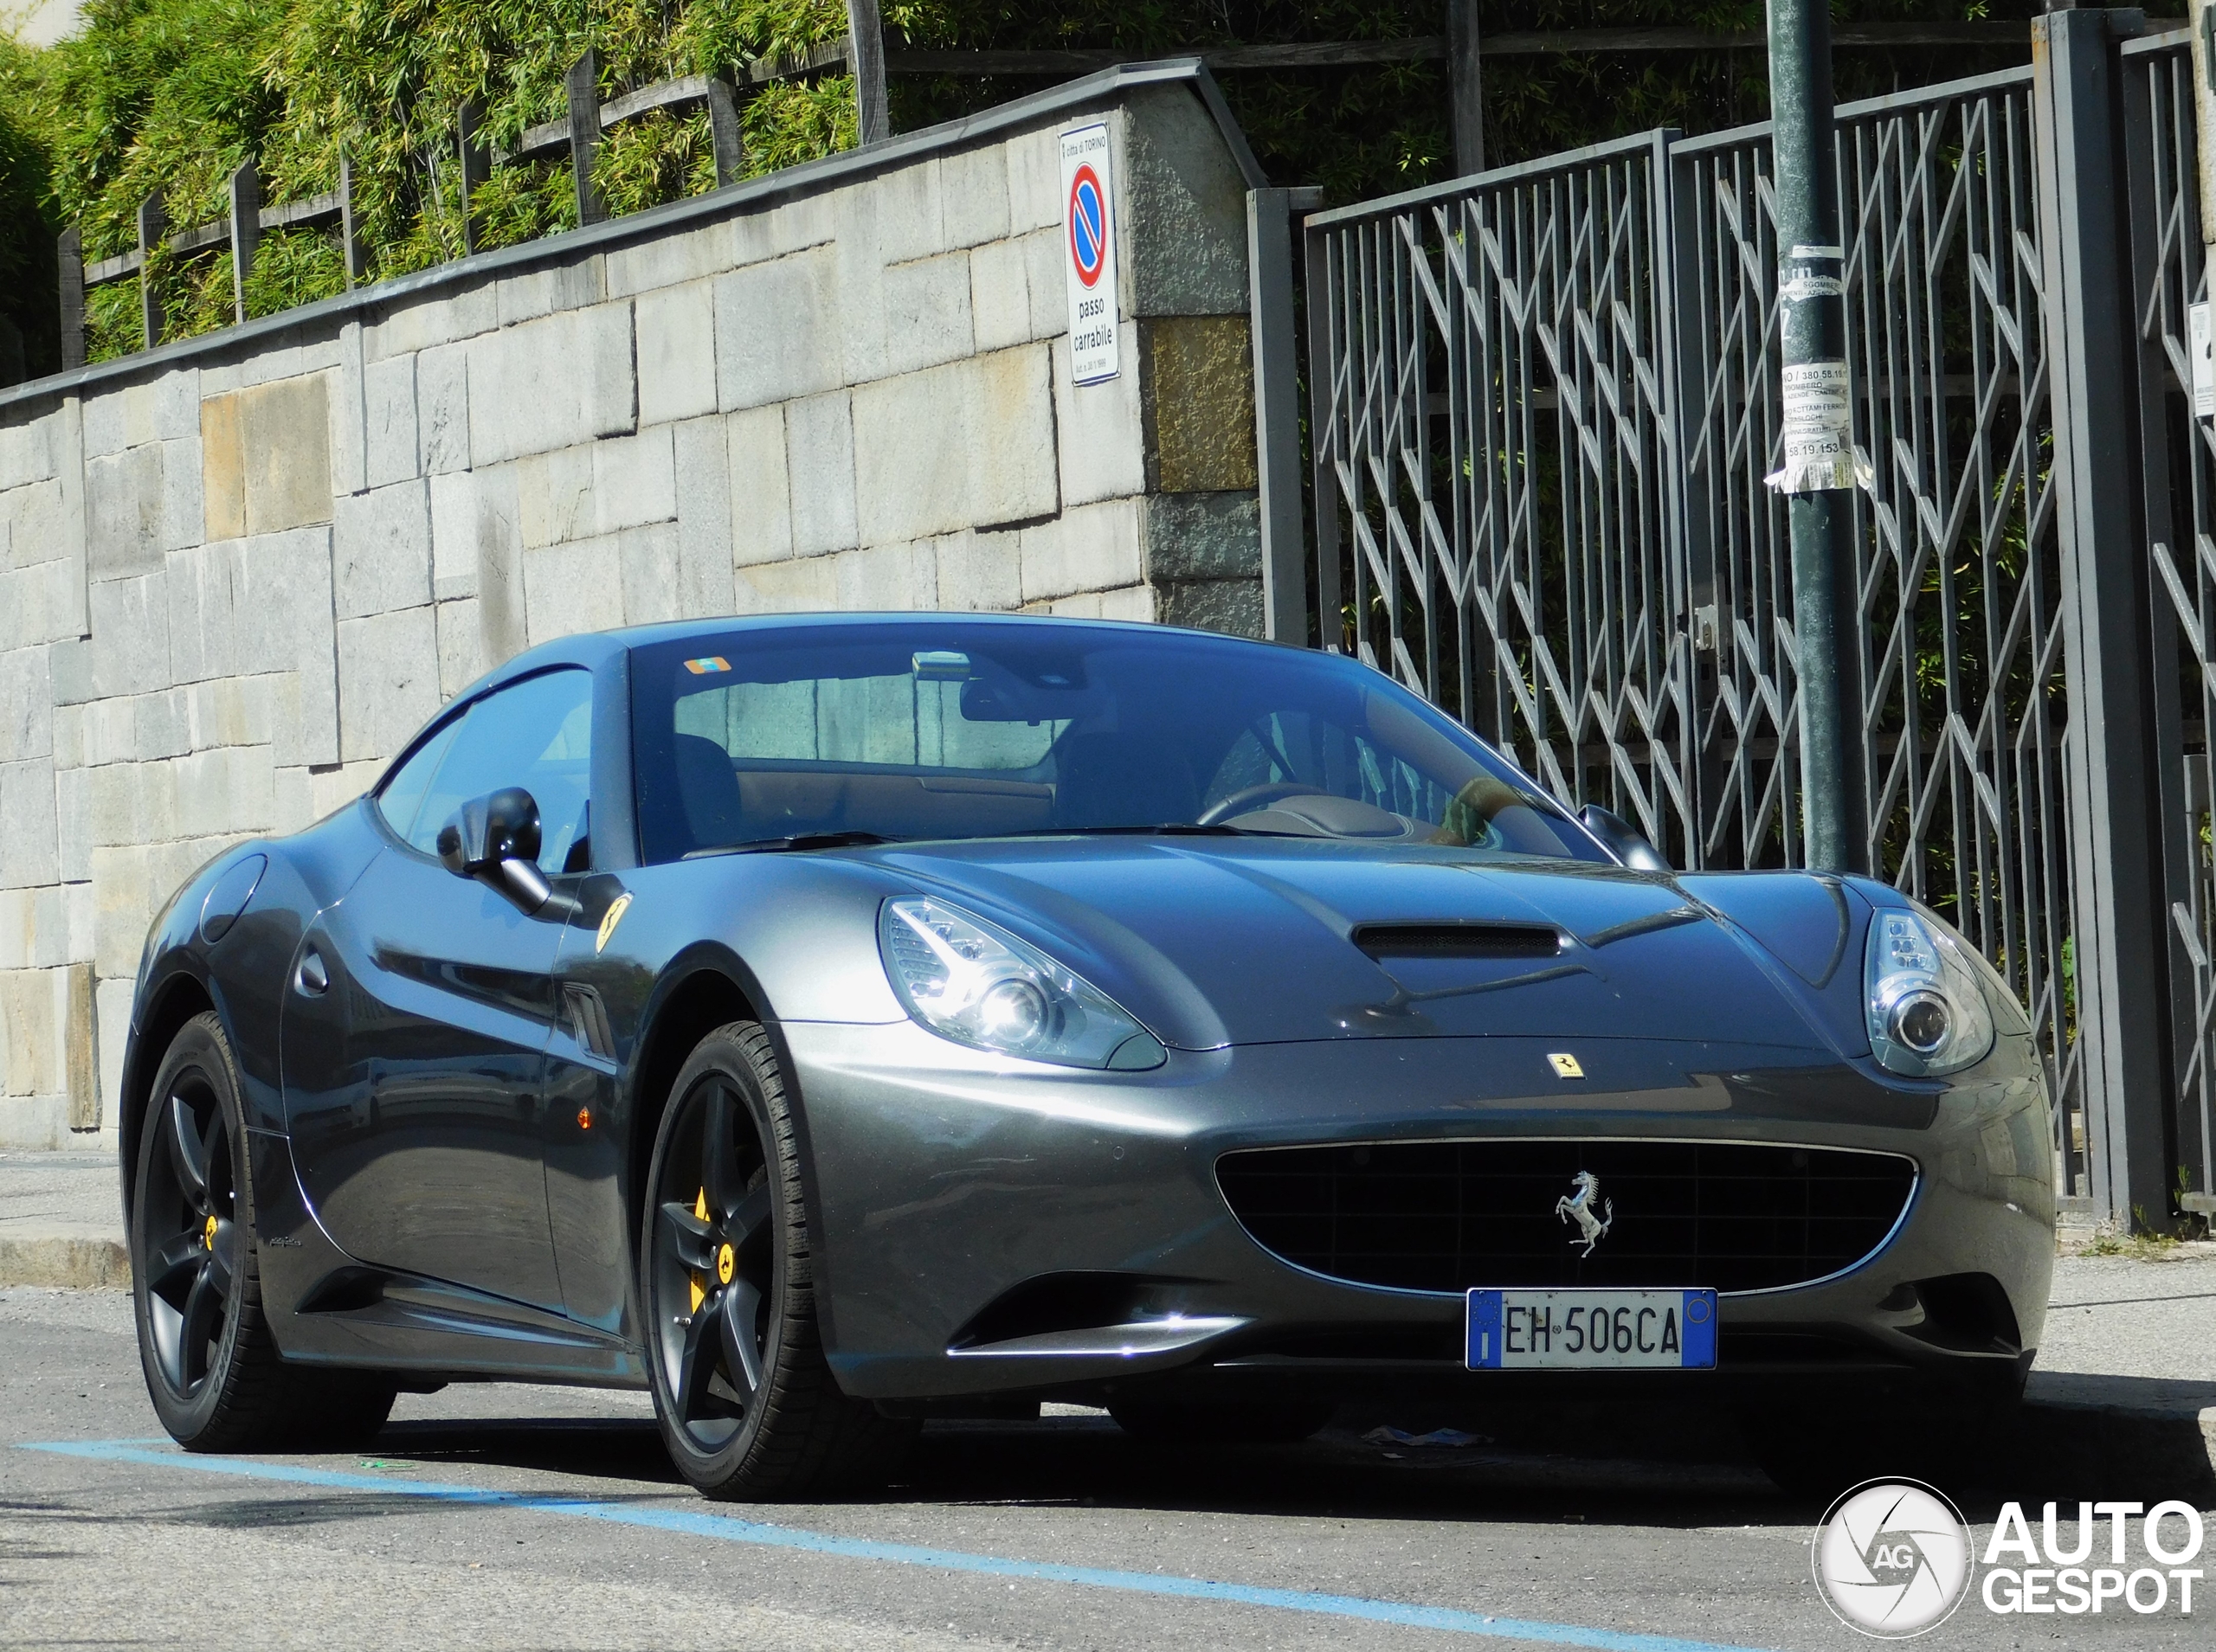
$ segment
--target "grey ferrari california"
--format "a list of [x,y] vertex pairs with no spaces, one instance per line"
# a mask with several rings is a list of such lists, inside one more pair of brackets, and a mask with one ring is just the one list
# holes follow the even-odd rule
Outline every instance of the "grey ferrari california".
[[2019,1392],[2042,1329],[2055,1218],[2049,1096],[2029,1026],[2000,978],[1942,920],[1880,882],[1794,873],[1678,874],[1616,816],[1570,811],[1468,730],[1375,670],[1335,655],[1156,627],[1038,618],[912,614],[709,620],[564,639],[512,659],[442,709],[362,799],[293,837],[235,845],[187,882],[153,924],[138,977],[124,1084],[121,1148],[145,1379],[164,1427],[200,1450],[305,1446],[374,1431],[400,1392],[489,1378],[649,1389],[677,1467],[712,1496],[791,1495],[886,1475],[921,1418],[1083,1401],[1139,1434],[1299,1438],[1347,1401],[1415,1392],[1470,1409],[1538,1392],[1642,1402],[1727,1392],[1771,1418],[1819,1393],[1848,1408],[1988,1406]]

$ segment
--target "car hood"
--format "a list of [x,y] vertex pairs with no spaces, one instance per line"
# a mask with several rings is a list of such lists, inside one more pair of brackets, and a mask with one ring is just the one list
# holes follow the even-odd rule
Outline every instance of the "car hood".
[[1491,1035],[1710,1041],[1853,1055],[1853,1029],[1837,999],[1865,909],[1834,883],[1799,875],[1725,875],[1682,879],[1581,863],[1508,859],[1450,849],[1260,839],[1092,838],[1003,840],[892,848],[871,854],[882,867],[1014,929],[1095,982],[1174,1048],[1355,1038]]

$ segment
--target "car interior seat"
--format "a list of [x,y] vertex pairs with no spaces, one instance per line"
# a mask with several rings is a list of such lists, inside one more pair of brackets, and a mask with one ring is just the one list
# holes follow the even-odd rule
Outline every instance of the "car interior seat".
[[1182,756],[1156,741],[1128,733],[1092,732],[1069,734],[1054,748],[1057,823],[1065,826],[1144,826],[1192,822],[1199,807],[1198,788]]
[[708,848],[736,843],[745,839],[740,787],[729,755],[718,742],[701,736],[679,733],[674,736],[674,767],[686,821],[694,848]]

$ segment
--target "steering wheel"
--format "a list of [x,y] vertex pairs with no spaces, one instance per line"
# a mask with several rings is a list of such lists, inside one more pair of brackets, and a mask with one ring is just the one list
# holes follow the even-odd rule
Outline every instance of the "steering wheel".
[[1213,826],[1267,804],[1296,795],[1329,795],[1324,788],[1298,781],[1278,781],[1251,786],[1230,794],[1203,811],[1195,823],[1201,826]]

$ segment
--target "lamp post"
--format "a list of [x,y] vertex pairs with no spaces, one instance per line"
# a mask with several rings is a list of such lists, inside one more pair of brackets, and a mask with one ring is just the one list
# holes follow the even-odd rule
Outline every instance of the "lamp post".
[[1769,0],[1768,15],[1784,416],[1782,464],[1768,483],[1788,496],[1796,640],[1806,865],[1817,869],[1860,871],[1862,826],[1851,806],[1846,695],[1858,607],[1846,542],[1849,505],[1837,496],[1856,482],[1845,346],[1844,267],[1834,166],[1830,22],[1826,0]]

